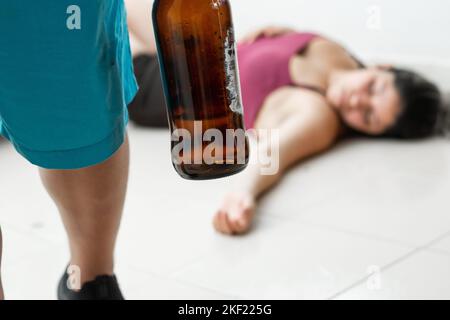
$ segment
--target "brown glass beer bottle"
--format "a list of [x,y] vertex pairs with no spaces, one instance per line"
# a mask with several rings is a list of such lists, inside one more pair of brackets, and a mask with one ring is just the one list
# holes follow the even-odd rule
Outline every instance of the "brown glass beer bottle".
[[249,143],[245,131],[237,61],[236,46],[230,5],[228,0],[155,0],[153,10],[153,21],[166,100],[172,137],[172,159],[175,169],[183,178],[197,180],[220,178],[240,172],[247,166],[249,158]]

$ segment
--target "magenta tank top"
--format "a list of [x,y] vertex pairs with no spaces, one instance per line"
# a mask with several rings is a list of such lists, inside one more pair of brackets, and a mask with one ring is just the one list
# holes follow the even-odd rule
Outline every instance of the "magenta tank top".
[[240,44],[238,47],[238,57],[244,112],[244,119],[247,128],[253,128],[258,113],[268,95],[274,91],[284,86],[289,86],[293,85],[290,74],[289,65],[290,60],[295,54],[300,53],[306,49],[311,41],[319,37],[317,34],[307,33],[290,33],[285,35],[273,38],[263,37],[250,44]]

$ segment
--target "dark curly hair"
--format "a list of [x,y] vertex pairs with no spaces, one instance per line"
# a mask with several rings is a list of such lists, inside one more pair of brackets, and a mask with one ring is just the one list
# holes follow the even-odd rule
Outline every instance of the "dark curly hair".
[[439,120],[442,116],[443,110],[442,96],[436,85],[414,72],[407,70],[393,68],[389,70],[395,75],[395,85],[399,93],[401,101],[401,111],[396,121],[382,136],[386,137],[404,139],[418,139],[428,137],[437,133]]

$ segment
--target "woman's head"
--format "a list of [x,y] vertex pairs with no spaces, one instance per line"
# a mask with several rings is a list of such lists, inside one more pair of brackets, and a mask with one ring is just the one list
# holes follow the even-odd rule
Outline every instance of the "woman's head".
[[407,139],[421,138],[433,134],[441,105],[441,99],[438,87],[414,72],[386,67],[372,67],[355,71],[343,72],[332,81],[327,94],[327,98],[339,113],[345,124],[355,131],[374,136],[393,137]]

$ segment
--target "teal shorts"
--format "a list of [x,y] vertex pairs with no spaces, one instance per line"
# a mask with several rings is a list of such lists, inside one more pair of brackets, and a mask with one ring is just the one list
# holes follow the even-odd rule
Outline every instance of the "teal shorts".
[[0,6],[0,133],[14,145],[15,149],[29,161],[37,166],[50,169],[79,169],[103,162],[115,153],[124,142],[128,119],[127,106],[138,92],[134,74],[123,0],[46,0],[30,1],[2,0]]

